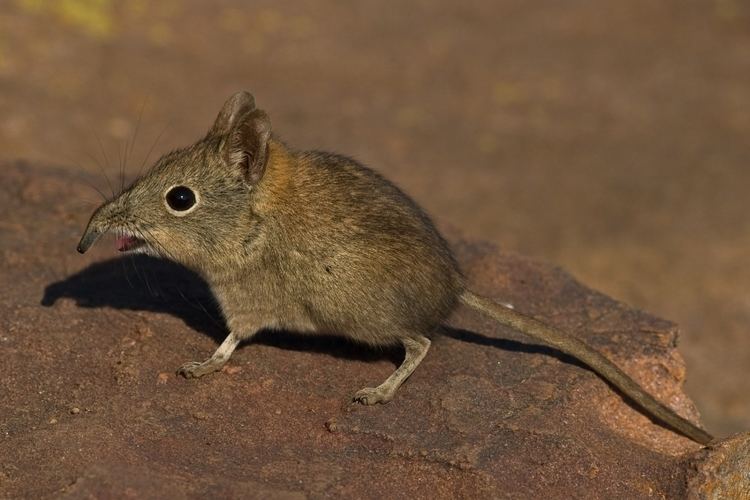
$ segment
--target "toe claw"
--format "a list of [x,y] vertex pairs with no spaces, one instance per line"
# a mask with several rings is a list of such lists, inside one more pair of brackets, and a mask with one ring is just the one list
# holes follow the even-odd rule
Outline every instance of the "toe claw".
[[353,398],[353,400],[367,406],[374,405],[378,403],[385,403],[389,402],[391,398],[381,388],[364,388],[356,393]]
[[181,375],[186,378],[198,378],[203,374],[198,371],[203,363],[200,362],[192,361],[184,364],[177,370],[177,374]]

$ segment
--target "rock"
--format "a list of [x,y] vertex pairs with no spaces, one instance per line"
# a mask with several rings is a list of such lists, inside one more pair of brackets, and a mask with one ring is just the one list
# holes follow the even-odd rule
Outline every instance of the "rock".
[[[0,257],[0,331],[3,337],[0,388],[3,398],[0,426],[0,497],[141,497],[254,496],[288,498],[304,497],[559,498],[582,497],[686,497],[686,483],[697,498],[713,498],[705,491],[743,491],[741,473],[724,482],[722,474],[746,460],[747,442],[731,440],[702,451],[694,443],[650,421],[594,374],[574,360],[462,308],[435,340],[428,356],[390,404],[369,408],[349,403],[356,389],[381,382],[401,359],[400,351],[375,351],[333,338],[266,333],[234,354],[233,363],[243,368],[195,380],[153,374],[170,374],[185,361],[207,357],[227,332],[203,281],[177,265],[144,257],[116,257],[105,241],[83,257],[75,253],[75,245],[92,207],[79,203],[90,193],[83,177],[41,166],[7,162],[0,164]],[[571,330],[608,355],[651,392],[688,418],[698,421],[697,411],[681,389],[686,373],[676,348],[676,325],[628,307],[580,284],[560,269],[483,244],[461,242],[455,246],[472,288],[554,325]],[[71,401],[86,409],[86,418],[66,418],[58,425],[39,425]]]
[[746,499],[750,498],[750,433],[744,433],[719,442],[697,452],[686,460],[686,467],[689,472],[688,477],[689,500],[699,500]]

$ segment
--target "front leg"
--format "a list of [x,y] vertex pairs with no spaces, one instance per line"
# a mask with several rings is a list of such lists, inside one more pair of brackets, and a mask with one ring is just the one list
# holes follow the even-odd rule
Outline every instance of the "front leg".
[[194,361],[186,363],[177,370],[177,373],[182,375],[186,378],[197,378],[221,369],[228,360],[241,340],[234,332],[231,332],[217,349],[211,357],[204,361]]

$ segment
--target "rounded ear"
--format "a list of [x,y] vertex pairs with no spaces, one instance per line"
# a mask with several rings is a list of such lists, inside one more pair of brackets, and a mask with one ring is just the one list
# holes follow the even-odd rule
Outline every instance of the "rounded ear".
[[241,116],[255,109],[255,101],[253,95],[245,91],[240,91],[231,96],[224,104],[215,121],[208,135],[211,136],[219,136],[228,133],[233,127],[237,119]]
[[267,156],[268,143],[271,135],[271,124],[268,116],[263,110],[255,109],[241,115],[235,119],[233,125],[223,146],[222,155],[224,162],[228,167],[240,170],[246,181],[251,185],[256,184],[262,177],[265,171]]

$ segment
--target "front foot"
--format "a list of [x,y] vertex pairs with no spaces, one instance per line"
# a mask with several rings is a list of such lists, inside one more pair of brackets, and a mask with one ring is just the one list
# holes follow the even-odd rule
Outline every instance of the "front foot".
[[365,388],[357,392],[353,397],[353,401],[358,402],[364,405],[374,405],[379,403],[383,404],[387,403],[393,399],[393,392],[381,387],[374,388]]
[[184,376],[186,378],[198,378],[221,369],[224,363],[217,363],[210,359],[203,362],[194,361],[183,364],[177,371],[177,374]]

